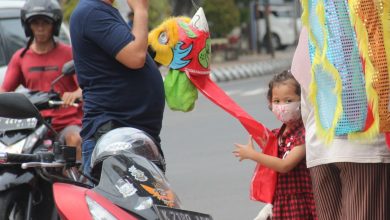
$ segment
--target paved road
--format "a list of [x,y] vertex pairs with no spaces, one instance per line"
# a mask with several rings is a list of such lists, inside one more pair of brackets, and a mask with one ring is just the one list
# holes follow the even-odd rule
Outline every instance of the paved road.
[[[250,161],[239,162],[232,154],[233,143],[237,142],[246,143],[248,134],[238,121],[209,101],[200,93],[194,111],[187,113],[173,112],[168,109],[165,111],[162,135],[162,143],[167,162],[167,176],[173,188],[179,196],[185,209],[209,213],[217,220],[240,220],[253,219],[257,214],[262,204],[249,199],[249,186],[255,163]],[[270,128],[279,127],[278,123],[266,106],[266,97],[267,85],[272,76],[269,75],[247,79],[227,82],[219,84],[234,100],[256,119]]]

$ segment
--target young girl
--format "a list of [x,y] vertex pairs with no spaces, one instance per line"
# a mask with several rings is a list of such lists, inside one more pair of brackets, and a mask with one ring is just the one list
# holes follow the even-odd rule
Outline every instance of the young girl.
[[280,129],[273,130],[278,139],[278,157],[269,156],[255,150],[251,136],[248,144],[244,145],[240,144],[235,144],[236,148],[233,152],[236,157],[241,161],[245,159],[249,159],[268,167],[278,172],[278,179],[273,202],[272,219],[289,219],[293,220],[304,219],[317,219],[312,191],[310,175],[305,163],[305,132],[300,113],[300,87],[298,83],[289,71],[284,71],[273,78],[270,82],[267,96],[269,103],[269,107],[276,116],[283,124]]

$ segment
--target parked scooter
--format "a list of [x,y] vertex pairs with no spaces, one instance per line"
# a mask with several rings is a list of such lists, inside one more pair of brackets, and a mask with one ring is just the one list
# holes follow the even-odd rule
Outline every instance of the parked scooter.
[[[17,154],[23,154],[40,155],[43,153],[52,151],[56,133],[50,125],[50,120],[45,120],[39,115],[39,110],[58,108],[62,103],[60,95],[52,89],[50,92],[42,92],[32,91],[24,94],[20,93],[7,93],[1,94],[0,105],[0,152],[5,152]],[[44,179],[38,174],[39,170],[31,168],[22,169],[21,164],[5,163],[0,165],[0,219],[49,219],[56,215],[52,194],[52,184]],[[52,83],[52,88],[63,77],[74,73],[74,64],[71,62],[63,66],[63,74],[57,78]],[[72,171],[72,169],[66,170],[73,178],[77,178]],[[63,170],[55,170],[60,174]],[[76,166],[74,160],[72,165]]]

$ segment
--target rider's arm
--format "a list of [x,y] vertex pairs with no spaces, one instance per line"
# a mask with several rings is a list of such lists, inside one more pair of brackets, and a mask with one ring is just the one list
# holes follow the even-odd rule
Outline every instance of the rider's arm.
[[0,91],[3,92],[13,91],[21,84],[22,84],[23,79],[23,75],[20,60],[21,62],[20,53],[16,52],[12,57],[8,65],[4,80]]

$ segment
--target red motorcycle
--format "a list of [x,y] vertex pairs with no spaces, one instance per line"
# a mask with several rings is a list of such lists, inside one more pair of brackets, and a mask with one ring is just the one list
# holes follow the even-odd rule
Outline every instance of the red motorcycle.
[[[19,165],[24,169],[33,169],[44,180],[52,185],[54,203],[58,215],[52,215],[51,219],[92,220],[104,219],[119,220],[145,219],[150,220],[158,219],[165,220],[177,219],[190,220],[212,220],[211,215],[181,209],[179,200],[171,188],[161,168],[165,164],[158,148],[147,134],[137,129],[125,127],[112,130],[105,134],[98,140],[93,153],[91,162],[92,172],[91,177],[85,177],[80,173],[75,174],[75,147],[62,146],[57,143],[53,144],[53,151],[38,152],[33,154],[0,152],[0,163]],[[12,104],[12,111],[0,109],[0,117],[7,117],[15,116],[16,111],[19,118],[36,118],[38,124],[47,124],[35,106],[25,95],[18,93],[2,93],[0,97],[0,103]],[[65,175],[65,170],[73,170],[72,175]],[[38,217],[35,219],[43,219]]]
[[[22,169],[34,168],[42,178],[53,183],[53,192],[56,209],[61,219],[81,219],[86,220],[91,219],[116,219],[120,220],[143,219],[197,219],[208,220],[213,218],[209,215],[180,209],[180,201],[171,188],[164,174],[158,166],[164,164],[161,155],[157,147],[147,134],[137,129],[124,127],[112,130],[101,137],[97,143],[92,158],[93,176],[87,181],[80,181],[80,178],[67,178],[59,171],[74,166],[75,156],[75,151],[73,147],[62,146],[55,144],[53,152],[43,152],[32,154],[26,154],[0,153],[0,163],[21,164]],[[38,121],[43,120],[38,111],[24,95],[16,93],[0,94],[0,101],[5,98],[14,100],[24,106],[18,111],[30,117],[35,117]]]

